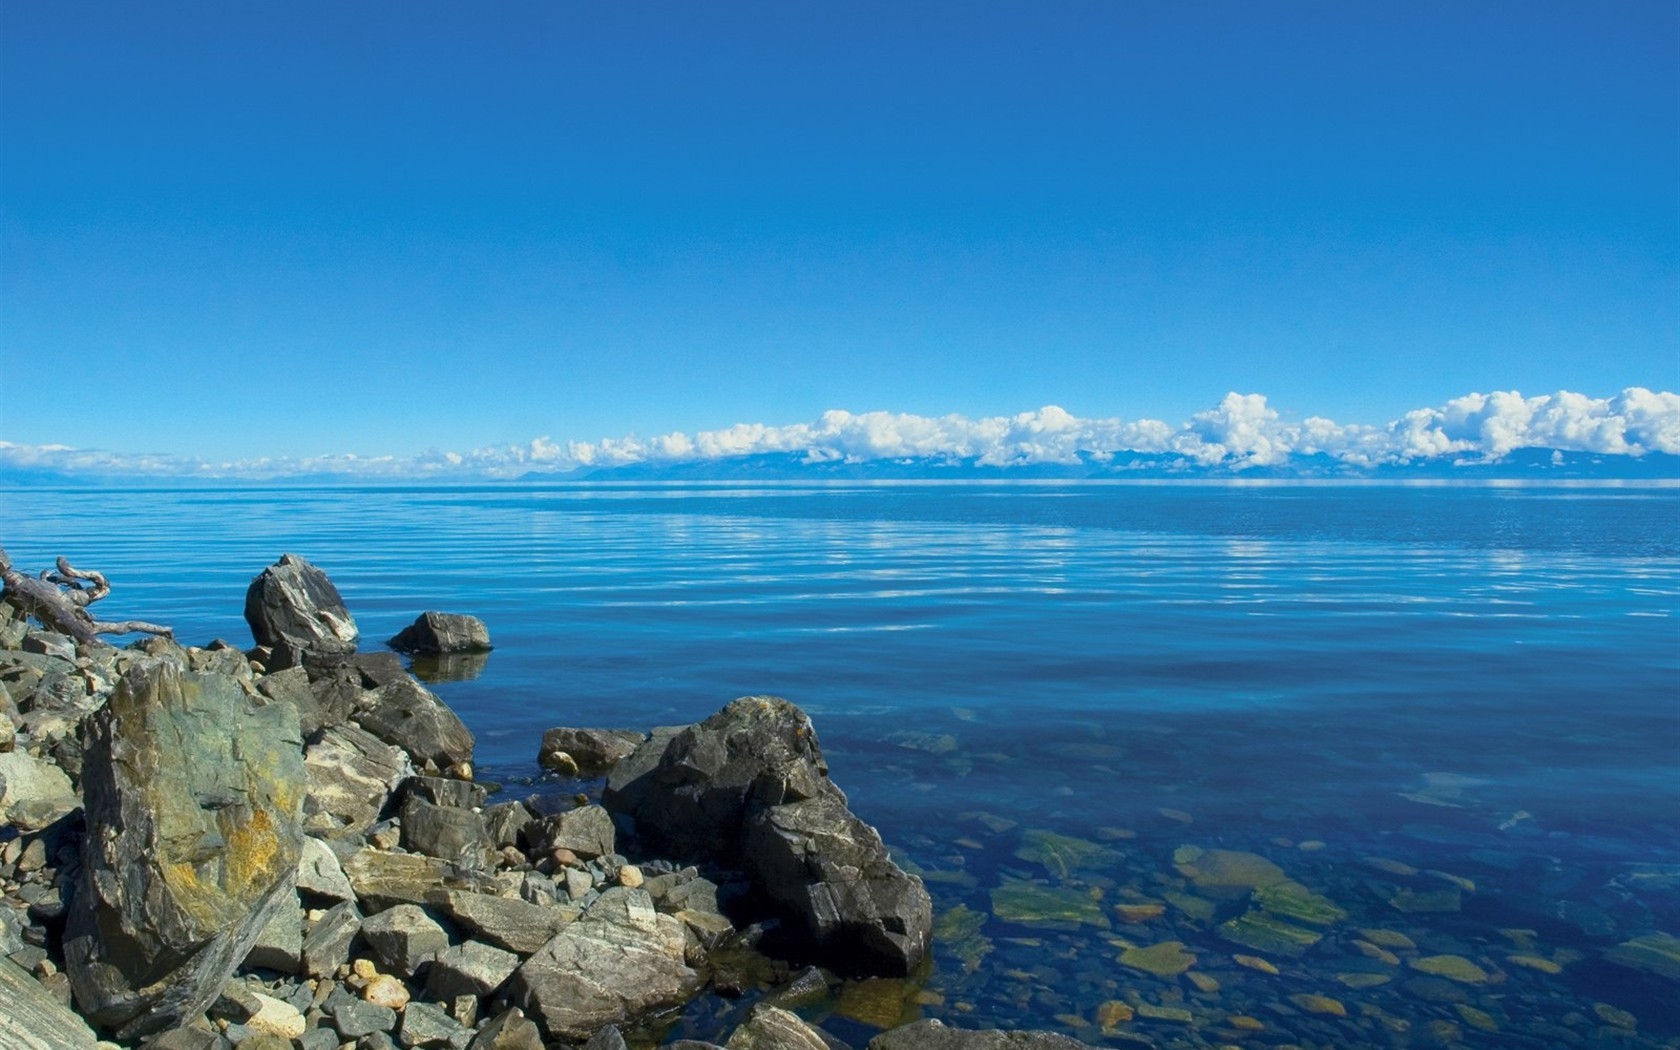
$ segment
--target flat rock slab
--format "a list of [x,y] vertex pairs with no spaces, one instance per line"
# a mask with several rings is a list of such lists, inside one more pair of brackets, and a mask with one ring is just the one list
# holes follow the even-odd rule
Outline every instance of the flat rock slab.
[[431,898],[430,903],[453,922],[465,928],[480,939],[524,957],[535,953],[570,923],[582,915],[579,909],[563,905],[538,905],[522,900],[460,890],[445,890]]
[[294,880],[302,849],[304,770],[296,709],[252,695],[242,681],[227,675],[187,673],[166,660],[135,667],[121,680],[106,707],[89,719],[83,774],[87,831],[82,844],[82,872],[66,931],[65,954],[76,999],[88,1019],[125,1039],[166,1030],[204,1011],[280,907],[296,907]]
[[31,975],[9,959],[0,956],[0,1015],[4,1015],[3,1044],[9,1050],[95,1050],[98,1038],[87,1022],[65,1007]]

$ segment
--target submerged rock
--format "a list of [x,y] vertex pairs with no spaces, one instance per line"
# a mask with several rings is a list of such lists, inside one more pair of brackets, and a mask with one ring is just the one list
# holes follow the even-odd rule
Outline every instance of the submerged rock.
[[928,1019],[901,1026],[881,1033],[870,1040],[867,1050],[1088,1050],[1088,1044],[1057,1033],[1032,1031],[972,1030],[952,1028],[935,1019]]
[[126,1038],[164,1030],[205,1010],[279,908],[296,906],[294,879],[302,848],[303,762],[296,711],[288,705],[264,702],[233,677],[186,672],[161,660],[129,671],[104,709],[90,719],[83,775],[88,830],[82,845],[82,873],[66,933],[65,953],[76,998],[88,1018]]
[[1621,943],[1605,952],[1604,959],[1619,965],[1641,970],[1672,981],[1680,981],[1680,938],[1664,932],[1653,932]]
[[487,651],[492,648],[487,628],[481,620],[469,615],[434,612],[425,612],[388,642],[389,646],[398,652],[420,654],[438,654]]
[[555,727],[544,732],[538,761],[543,767],[571,775],[590,777],[607,773],[620,761],[634,752],[648,739],[647,734],[626,730]]
[[353,654],[359,637],[358,629],[335,586],[323,571],[301,558],[289,553],[254,578],[246,593],[245,616],[257,645],[274,650],[275,657],[268,670],[301,664],[306,656],[332,656]]

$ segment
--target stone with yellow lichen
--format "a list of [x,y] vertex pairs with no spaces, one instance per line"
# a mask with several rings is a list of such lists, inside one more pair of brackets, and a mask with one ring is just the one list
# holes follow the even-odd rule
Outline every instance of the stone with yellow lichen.
[[70,982],[86,1017],[126,1041],[173,1027],[205,1011],[278,907],[296,907],[292,880],[302,851],[301,816],[306,783],[297,708],[289,704],[265,702],[234,675],[190,672],[168,659],[155,659],[133,665],[104,708],[90,717],[83,788],[88,832],[84,840],[82,877],[70,912],[64,945]]
[[1119,1024],[1132,1020],[1135,1014],[1133,1008],[1124,1002],[1117,1000],[1108,1000],[1099,1005],[1096,1014],[1097,1022],[1103,1029],[1111,1029]]
[[1120,955],[1119,960],[1122,965],[1164,978],[1179,975],[1194,966],[1197,960],[1195,955],[1189,953],[1180,941],[1167,941],[1146,947],[1129,949]]

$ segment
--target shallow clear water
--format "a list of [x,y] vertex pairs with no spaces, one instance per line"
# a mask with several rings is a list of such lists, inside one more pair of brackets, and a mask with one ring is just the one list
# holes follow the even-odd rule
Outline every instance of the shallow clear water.
[[[45,567],[60,553],[112,577],[106,615],[172,622],[183,641],[248,640],[241,604],[250,577],[289,550],[331,574],[372,646],[427,609],[476,613],[498,646],[473,676],[434,685],[475,731],[484,777],[529,782],[541,729],[560,724],[640,727],[698,720],[739,694],[783,694],[812,713],[836,780],[905,860],[924,870],[944,923],[933,969],[919,985],[857,988],[825,1022],[858,1041],[896,1004],[959,1024],[1050,1027],[1098,1044],[1140,1035],[1160,1046],[1662,1045],[1680,1034],[1680,983],[1603,958],[1618,943],[1680,928],[1680,486],[1143,485],[1136,484],[0,492],[0,540],[20,567]],[[1342,914],[1304,927],[1321,938],[1295,957],[1232,943],[1229,924],[1254,908],[1247,892],[1200,887],[1190,847],[1258,853]],[[1118,961],[1126,949],[1177,940],[1197,960],[1188,974],[1157,976]],[[1084,902],[1084,922],[1017,922],[1023,885],[1038,904]],[[1072,867],[1032,848],[1042,830],[1101,845]],[[726,1003],[691,1010],[682,1031],[714,1036]],[[1119,1006],[1190,1010],[1190,1024],[1166,1016],[1118,1021]],[[1481,974],[1431,975],[1436,955],[1468,959]],[[1368,929],[1402,934],[1416,946],[1374,953]],[[1233,960],[1236,953],[1270,959],[1276,975]]]

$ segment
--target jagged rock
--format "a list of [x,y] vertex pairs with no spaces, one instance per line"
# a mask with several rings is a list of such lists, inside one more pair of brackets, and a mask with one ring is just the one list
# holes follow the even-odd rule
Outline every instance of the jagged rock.
[[379,911],[397,904],[426,904],[443,890],[451,888],[473,890],[481,888],[494,892],[495,886],[492,880],[462,874],[446,861],[420,855],[390,853],[368,847],[346,859],[343,866],[361,904],[370,911]]
[[474,940],[469,940],[439,953],[428,972],[427,993],[436,999],[449,1000],[461,995],[490,996],[505,983],[520,965],[520,959],[517,955]]
[[30,974],[8,958],[0,957],[0,1014],[5,1018],[3,1043],[8,1050],[95,1050],[97,1037],[87,1022],[63,1005]]
[[423,1001],[413,1001],[404,1009],[397,1032],[398,1040],[403,1047],[433,1048],[447,1046],[454,1039],[463,1035],[466,1030],[439,1005]]
[[308,749],[304,757],[308,788],[305,804],[305,828],[310,834],[331,839],[360,835],[380,819],[388,796],[399,783],[413,775],[413,764],[401,749],[394,747],[355,725],[329,727]]
[[0,753],[8,753],[14,751],[17,727],[21,720],[21,714],[4,683],[0,683]]
[[68,776],[54,764],[34,757],[25,752],[10,751],[0,753],[0,824],[11,824],[25,831],[36,831],[46,827],[76,809],[81,803]]
[[625,813],[635,821],[638,833],[656,853],[687,859],[730,858],[740,849],[747,819],[756,809],[817,796],[828,783],[828,771],[809,718],[793,704],[774,697],[743,697],[702,722],[669,735],[657,733],[610,774],[603,800],[609,810]]
[[344,1039],[351,1040],[394,1029],[398,1020],[398,1012],[387,1006],[366,1002],[344,992],[328,999],[323,1011],[331,1020],[333,1029]]
[[510,1007],[488,1022],[478,1031],[467,1050],[544,1050],[540,1032],[536,1024],[526,1017],[518,1007]]
[[470,870],[488,870],[494,867],[495,852],[479,815],[469,809],[434,805],[417,796],[410,796],[401,809],[401,843],[404,849],[449,861]]
[[274,661],[267,666],[272,671],[303,663],[305,655],[347,655],[354,652],[359,632],[339,593],[325,573],[302,558],[288,553],[253,579],[246,596],[245,616],[257,644],[274,650]]
[[480,619],[469,615],[425,612],[388,642],[391,648],[404,653],[434,654],[487,651],[492,648],[487,628]]
[[366,918],[361,927],[362,936],[384,972],[402,975],[414,974],[421,965],[449,947],[449,937],[445,930],[420,907],[412,904],[401,904]]
[[725,1045],[728,1050],[830,1050],[829,1044],[816,1029],[791,1012],[774,1006],[761,1004],[754,1007],[746,1022],[736,1028]]
[[272,918],[259,934],[242,961],[242,968],[260,968],[288,974],[298,973],[302,966],[303,934],[303,919],[301,910],[294,905],[276,907]]
[[461,720],[433,694],[411,679],[404,678],[382,686],[363,696],[362,707],[353,717],[354,721],[376,737],[407,752],[417,762],[432,761],[441,769],[472,760],[474,737]]
[[305,836],[296,877],[296,885],[300,892],[304,892],[335,901],[354,900],[354,891],[336,855],[323,841],[312,836]]
[[523,956],[528,956],[539,949],[568,924],[580,916],[581,910],[561,905],[544,906],[510,898],[458,890],[446,890],[431,898],[431,903],[453,922],[485,941]]
[[487,834],[496,848],[521,845],[527,829],[538,820],[534,813],[523,802],[515,801],[486,808],[482,814]]
[[927,952],[932,932],[931,900],[920,880],[903,872],[890,859],[876,831],[854,816],[837,790],[802,801],[766,808],[750,820],[745,850],[745,865],[761,889],[798,923],[806,937],[836,969],[843,972],[906,975]]
[[616,1025],[608,1025],[595,1033],[583,1045],[583,1050],[628,1050],[628,1046],[619,1029]]
[[326,977],[348,961],[352,945],[361,928],[362,914],[353,901],[346,901],[331,908],[309,928],[303,940],[301,962],[303,971],[312,977]]
[[1055,1033],[1035,1031],[972,1030],[951,1028],[936,1019],[927,1019],[887,1030],[875,1036],[868,1044],[868,1050],[1092,1050],[1089,1046],[1070,1037]]
[[570,774],[591,777],[607,773],[621,760],[631,754],[647,740],[647,734],[624,730],[556,727],[545,731],[539,753],[539,762],[546,768],[557,769]]
[[[313,683],[305,668],[295,666],[266,674],[257,680],[257,689],[270,699],[291,704],[298,710],[301,731],[307,740],[323,729],[344,724],[353,711],[362,691],[358,682],[354,687],[334,688],[340,683],[335,679],[328,679],[323,683]],[[348,679],[348,671],[340,676]]]
[[547,818],[536,836],[543,850],[569,849],[581,859],[587,860],[615,853],[615,830],[610,814],[600,805],[588,805]]
[[701,976],[685,964],[685,935],[681,922],[657,912],[644,890],[615,887],[603,892],[578,921],[569,925],[516,971],[508,986],[507,997],[527,1011],[553,1037],[580,1041],[604,1025],[624,1022],[650,1010],[679,1005],[693,996],[703,984]]
[[302,846],[303,762],[295,709],[255,698],[239,680],[223,675],[190,673],[161,660],[129,670],[104,709],[89,719],[87,756],[83,772],[87,829],[82,848],[82,871],[63,946],[76,999],[89,1019],[125,1039],[165,1030],[204,1010],[279,907],[296,905],[293,881]]
[[608,808],[633,818],[638,835],[658,852],[688,860],[714,859],[743,865],[758,894],[769,899],[829,963],[854,975],[904,976],[924,957],[931,937],[931,902],[919,878],[903,873],[891,860],[874,830],[850,813],[844,794],[831,781],[810,720],[793,704],[775,697],[742,697],[703,722],[674,733],[658,733],[611,772],[603,800]]
[[400,800],[405,801],[410,797],[418,797],[434,805],[470,809],[482,807],[487,799],[490,790],[485,786],[471,781],[452,778],[425,776],[413,776],[398,785],[397,794]]

